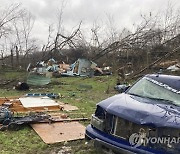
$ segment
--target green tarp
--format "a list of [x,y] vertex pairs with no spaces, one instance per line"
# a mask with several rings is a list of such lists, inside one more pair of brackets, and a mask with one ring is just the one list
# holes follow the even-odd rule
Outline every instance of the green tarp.
[[51,80],[50,77],[48,77],[41,75],[33,74],[29,74],[28,78],[27,79],[27,84],[32,85],[37,85],[35,86],[39,85],[42,86],[40,85],[45,85],[49,84]]

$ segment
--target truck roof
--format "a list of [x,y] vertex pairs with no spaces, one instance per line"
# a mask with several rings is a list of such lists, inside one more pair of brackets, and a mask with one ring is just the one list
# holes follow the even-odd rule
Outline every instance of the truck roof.
[[171,75],[157,74],[149,74],[145,76],[149,78],[150,78],[159,82],[167,85],[173,88],[174,89],[178,90],[179,92],[180,90],[180,76]]

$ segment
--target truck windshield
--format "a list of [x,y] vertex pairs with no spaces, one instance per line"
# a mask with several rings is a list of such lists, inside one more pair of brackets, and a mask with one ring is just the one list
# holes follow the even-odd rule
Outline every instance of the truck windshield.
[[180,106],[180,94],[178,93],[177,93],[169,88],[169,89],[159,85],[154,82],[152,82],[150,78],[145,77],[140,80],[134,85],[131,87],[127,93],[129,94],[147,98],[154,99],[161,101],[165,101],[175,105]]

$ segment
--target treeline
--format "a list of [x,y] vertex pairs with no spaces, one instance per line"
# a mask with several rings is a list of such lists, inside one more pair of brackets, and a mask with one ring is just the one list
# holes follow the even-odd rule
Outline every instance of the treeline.
[[[83,21],[80,21],[78,25],[71,31],[66,30],[63,21],[63,8],[58,13],[57,23],[55,27],[52,23],[48,26],[47,43],[40,47],[40,40],[33,38],[32,31],[35,19],[27,10],[23,9],[21,5],[12,5],[0,11],[1,14],[0,19],[0,60],[1,64],[8,64],[15,68],[20,66],[25,67],[30,63],[35,63],[41,60],[47,61],[49,58],[53,58],[60,62],[71,63],[80,58],[87,58],[94,61],[100,65],[110,65],[116,69],[130,63],[136,68],[140,69],[148,65],[162,57],[168,53],[179,47],[180,41],[180,13],[171,6],[168,6],[165,12],[154,15],[154,12],[151,12],[147,15],[141,15],[141,22],[134,24],[133,31],[126,28],[120,30],[113,24],[113,20],[109,20],[109,24],[105,27],[96,22],[92,23],[93,26],[89,28],[88,35],[83,29]],[[180,59],[179,51],[178,51],[168,57],[168,59]]]

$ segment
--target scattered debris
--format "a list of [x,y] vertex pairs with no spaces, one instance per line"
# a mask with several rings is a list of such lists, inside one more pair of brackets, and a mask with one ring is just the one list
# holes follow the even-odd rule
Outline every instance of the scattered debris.
[[111,69],[111,67],[107,67],[101,68],[97,67],[97,64],[87,59],[80,58],[72,64],[66,64],[63,62],[59,64],[58,63],[58,62],[53,59],[48,60],[48,61],[46,64],[44,61],[38,62],[34,68],[31,68],[31,64],[28,65],[27,70],[29,72],[30,72],[28,77],[27,82],[29,85],[45,85],[50,83],[51,79],[50,79],[53,75],[54,77],[69,76],[74,76],[91,77],[95,75],[108,75],[112,74]]
[[60,152],[59,150],[57,154],[71,154],[72,153],[71,150],[72,150],[71,147],[64,146],[62,147],[61,148]]
[[0,109],[0,123],[4,123],[6,121],[10,121],[8,120],[12,118],[12,112],[9,110],[7,106],[1,106]]
[[[57,122],[67,122],[80,121],[85,121],[90,119],[87,118],[76,118],[72,119],[68,118],[66,120],[63,116],[62,118],[62,114],[61,116],[54,116],[51,118],[49,118],[50,122],[50,123]],[[40,123],[47,123],[47,121],[40,121]]]
[[63,119],[67,119],[68,117],[68,115],[63,113],[63,114],[59,112],[54,112],[56,113],[49,113],[48,115],[52,116],[54,118],[55,117],[59,117]]
[[137,77],[141,74],[146,70],[153,67],[159,63],[163,60],[167,59],[169,57],[174,54],[178,52],[180,48],[180,46],[174,49],[170,52],[166,52],[168,53],[164,55],[150,64],[144,68],[137,72],[132,75],[134,76],[130,79],[133,79]]
[[69,70],[70,70],[70,65],[69,64],[65,64],[63,61],[62,64],[59,64],[59,73],[63,73]]
[[26,116],[19,117],[15,117],[11,116],[11,117],[7,119],[6,117],[4,120],[3,122],[2,120],[2,126],[0,128],[1,131],[8,130],[6,129],[11,130],[19,130],[21,126],[21,125],[33,123],[46,122],[50,122],[50,120],[51,120],[49,115],[42,113],[37,113],[33,114],[30,114]]
[[112,75],[112,67],[108,66],[104,67],[102,69],[103,74],[101,75]]
[[170,66],[166,69],[173,72],[178,71],[180,71],[180,65],[179,64],[175,64],[175,65]]
[[97,76],[103,75],[103,70],[101,68],[97,67],[95,67],[94,70],[94,75]]
[[23,97],[21,98],[0,98],[0,105],[5,105],[9,107],[10,111],[15,112],[35,112],[52,111],[58,111],[62,110],[62,108],[59,104],[47,97],[41,97],[37,98],[31,97]]
[[12,130],[17,130],[19,129],[21,125],[27,124],[42,123],[48,123],[50,124],[56,122],[66,122],[81,121],[90,120],[87,118],[77,118],[71,119],[65,114],[60,113],[56,115],[50,114],[46,114],[42,112],[38,112],[32,113],[32,112],[27,115],[23,116],[20,116],[16,114],[16,117],[13,112],[11,112],[8,106],[1,106],[0,111],[0,122],[1,126],[0,129],[2,131],[7,129]]
[[46,96],[50,98],[56,99],[60,97],[60,95],[55,93],[29,93],[24,96],[29,97],[42,97]]
[[27,83],[23,82],[18,82],[18,83],[15,87],[16,90],[29,90],[29,85]]
[[[67,114],[60,113],[60,112],[52,113],[48,114],[43,112],[37,112],[41,110],[43,111],[47,111],[54,110],[52,111],[61,110],[70,111],[79,109],[77,107],[62,103],[58,103],[50,98],[46,96],[44,97],[32,97],[10,98],[1,98],[0,101],[0,129],[1,131],[8,130],[19,130],[23,124],[31,124],[34,130],[38,133],[45,143],[49,143],[47,144],[53,143],[72,140],[83,139],[84,137],[85,127],[79,123],[78,122],[78,121],[82,121],[89,120],[88,118],[78,118],[70,119]],[[18,112],[30,112],[28,111],[33,111],[35,112],[31,112],[27,115],[23,116],[20,114],[22,116],[19,116]]]
[[20,102],[22,103],[23,107],[27,108],[40,107],[44,107],[53,106],[51,107],[55,106],[56,107],[60,105],[55,101],[46,96],[44,97],[25,97],[19,98]]
[[70,70],[65,71],[67,72],[61,73],[62,76],[93,76],[94,74],[94,70],[92,69],[96,68],[97,64],[96,64],[93,62],[87,59],[78,59],[77,61],[70,65]]
[[58,111],[62,110],[67,111],[71,111],[78,110],[78,107],[67,104],[61,102],[57,102],[46,96],[44,97],[32,97],[10,98],[0,98],[0,105],[3,106],[8,106],[10,110],[10,111],[15,112],[35,112],[52,111]]
[[178,60],[167,60],[163,62],[160,62],[158,65],[158,63],[154,65],[154,68],[159,69],[165,69],[173,65],[176,65],[178,62]]

